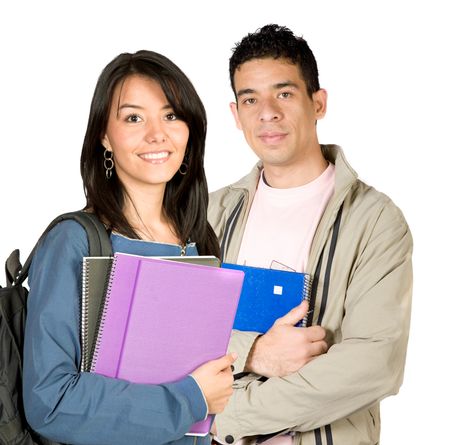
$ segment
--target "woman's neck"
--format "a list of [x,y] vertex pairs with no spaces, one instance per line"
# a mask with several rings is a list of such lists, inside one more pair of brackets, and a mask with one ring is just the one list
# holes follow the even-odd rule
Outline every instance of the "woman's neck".
[[125,216],[136,233],[144,240],[161,242],[166,243],[179,244],[180,240],[165,214],[163,206],[164,191],[151,190],[150,193],[139,193],[127,191],[127,195],[125,200],[124,213]]

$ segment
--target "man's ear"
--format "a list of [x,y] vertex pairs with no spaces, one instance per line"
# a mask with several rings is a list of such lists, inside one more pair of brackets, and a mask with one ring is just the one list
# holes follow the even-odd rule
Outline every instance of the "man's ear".
[[230,104],[230,108],[232,113],[235,120],[236,125],[239,130],[242,130],[242,128],[239,117],[238,112],[237,105],[235,102],[231,102]]
[[324,89],[319,89],[319,90],[313,93],[313,97],[312,99],[314,104],[314,108],[316,119],[317,120],[321,119],[326,116],[327,106],[327,91]]

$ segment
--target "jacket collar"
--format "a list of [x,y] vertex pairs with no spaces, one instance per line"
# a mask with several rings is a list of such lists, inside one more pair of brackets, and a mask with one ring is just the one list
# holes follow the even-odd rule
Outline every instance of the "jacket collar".
[[[315,234],[311,248],[307,269],[310,273],[316,267],[319,255],[327,239],[327,235],[346,196],[351,188],[357,182],[357,174],[350,166],[346,160],[340,147],[336,145],[322,145],[321,148],[326,159],[330,162],[335,164],[335,191],[322,216]],[[227,221],[230,216],[238,207],[243,205],[244,211],[239,212],[238,219],[236,223],[240,230],[233,236],[226,235],[222,241],[225,247],[226,259],[229,262],[236,262],[244,231],[245,226],[258,183],[262,168],[262,162],[258,162],[251,171],[250,173],[235,183],[229,186],[229,190],[233,190],[235,192],[226,195],[226,199],[222,202],[222,206],[225,211],[223,215]]]

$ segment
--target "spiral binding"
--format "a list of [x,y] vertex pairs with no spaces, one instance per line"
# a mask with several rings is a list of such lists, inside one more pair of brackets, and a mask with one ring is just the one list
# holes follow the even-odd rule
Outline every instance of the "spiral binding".
[[107,312],[109,304],[112,284],[115,274],[115,270],[118,257],[114,256],[109,273],[106,278],[107,282],[106,287],[105,297],[103,300],[100,310],[100,319],[97,324],[97,328],[95,333],[94,344],[94,350],[92,355],[92,359],[90,364],[89,369],[95,371],[96,366],[98,358],[99,349],[101,344],[104,326],[105,316]]
[[81,359],[81,370],[85,372],[88,356],[87,346],[88,344],[88,328],[89,298],[88,300],[89,292],[88,286],[89,280],[89,263],[86,258],[83,258],[82,269],[82,291],[81,296],[81,338],[82,350]]
[[[303,292],[302,294],[305,300],[309,302],[310,298],[311,289],[312,283],[311,275],[307,274],[304,274],[303,288]],[[302,320],[300,324],[300,327],[306,327],[308,319],[308,317],[310,310]]]

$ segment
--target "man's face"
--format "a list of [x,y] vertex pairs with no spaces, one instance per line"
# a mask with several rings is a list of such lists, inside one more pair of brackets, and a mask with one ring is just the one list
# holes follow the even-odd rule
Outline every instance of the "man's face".
[[237,103],[232,103],[231,107],[238,128],[242,130],[249,145],[263,162],[265,167],[272,166],[292,166],[301,162],[313,150],[317,150],[318,144],[316,129],[316,121],[324,116],[326,111],[326,90],[320,90],[313,94],[312,99],[308,96],[305,83],[300,74],[298,66],[285,59],[264,58],[251,60],[242,64],[235,72],[234,79],[237,98]]

